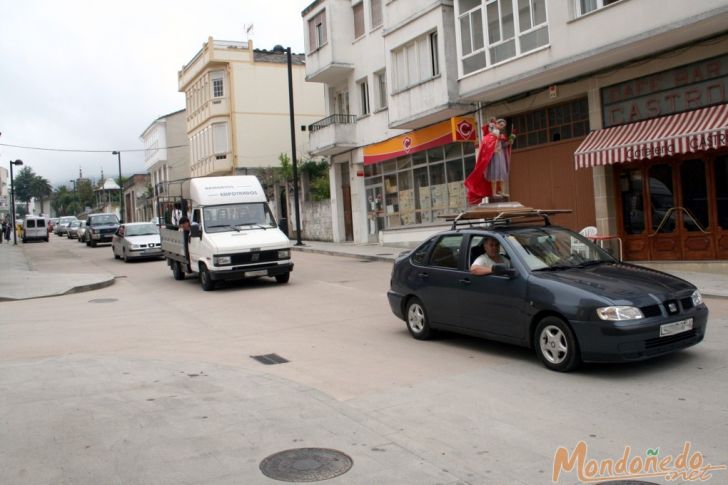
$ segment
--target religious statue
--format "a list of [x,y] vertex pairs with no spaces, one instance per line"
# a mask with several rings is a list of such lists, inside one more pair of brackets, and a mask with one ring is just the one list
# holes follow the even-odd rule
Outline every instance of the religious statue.
[[473,205],[481,203],[485,197],[507,197],[508,195],[505,191],[505,185],[508,180],[510,165],[511,148],[516,136],[514,130],[509,137],[505,131],[507,123],[504,119],[491,119],[487,126],[483,128],[483,135],[478,152],[478,157],[474,169],[465,181],[468,203]]

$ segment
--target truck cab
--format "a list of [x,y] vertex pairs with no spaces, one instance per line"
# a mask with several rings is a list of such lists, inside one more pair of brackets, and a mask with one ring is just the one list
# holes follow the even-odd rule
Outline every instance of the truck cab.
[[217,282],[266,276],[273,277],[280,283],[287,283],[293,268],[289,239],[278,227],[260,182],[255,176],[198,177],[190,180],[186,217],[191,221],[189,233],[180,228],[166,227],[161,230],[162,249],[175,279],[183,279],[186,274],[198,274],[204,291],[214,289]]

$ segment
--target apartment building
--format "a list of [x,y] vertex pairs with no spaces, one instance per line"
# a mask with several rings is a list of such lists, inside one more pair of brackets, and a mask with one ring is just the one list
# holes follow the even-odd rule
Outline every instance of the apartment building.
[[[673,0],[407,0],[318,0],[302,12],[307,40],[307,76],[327,83],[330,116],[343,108],[331,91],[337,86],[348,86],[356,118],[334,118],[338,131],[329,129],[336,149],[328,148],[318,130],[310,132],[312,151],[326,153],[335,161],[350,158],[331,176],[339,181],[339,211],[346,212],[343,176],[349,178],[354,240],[410,243],[442,228],[439,217],[463,207],[462,195],[457,190],[474,165],[475,147],[467,137],[458,138],[458,120],[476,119],[478,133],[490,117],[505,118],[518,134],[511,160],[508,193],[524,205],[543,208],[572,208],[574,213],[556,217],[556,222],[578,230],[589,224],[622,242],[625,259],[728,259],[728,112],[726,96],[728,76],[728,6],[724,0],[707,0],[689,5]],[[383,91],[379,130],[362,128],[369,120],[364,111],[366,96],[376,99]],[[382,50],[368,52],[365,68],[356,56],[358,44],[382,45]],[[449,123],[453,137],[436,137]],[[365,77],[371,90],[357,89]],[[381,19],[381,28],[373,29],[371,19]],[[336,30],[354,32],[349,37]]]
[[[289,109],[289,89],[286,51],[279,47],[271,51],[253,49],[253,41],[239,42],[214,40],[211,36],[200,50],[178,73],[179,89],[186,97],[186,126],[190,156],[190,175],[194,177],[254,172],[255,168],[280,166],[279,156],[283,153],[290,156],[292,151]],[[299,159],[307,157],[308,151],[307,126],[325,115],[323,84],[305,82],[304,55],[292,54],[292,69],[296,138],[296,151]]]
[[190,177],[190,153],[187,134],[187,121],[186,110],[182,109],[159,117],[150,124],[140,136],[145,149],[145,168],[150,177],[149,182],[152,186],[153,190],[152,206],[153,216],[159,216],[160,206],[160,200],[181,195],[182,181]]

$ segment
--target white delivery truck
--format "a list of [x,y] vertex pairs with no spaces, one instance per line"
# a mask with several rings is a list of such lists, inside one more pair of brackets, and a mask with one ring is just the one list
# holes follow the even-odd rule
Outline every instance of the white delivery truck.
[[254,176],[195,177],[189,180],[189,194],[186,202],[188,218],[191,222],[190,231],[186,233],[169,225],[160,227],[162,250],[176,280],[184,279],[186,274],[198,274],[204,291],[214,290],[216,282],[266,276],[274,277],[278,283],[287,283],[293,269],[290,240],[278,227],[268,204],[266,195],[258,179]]

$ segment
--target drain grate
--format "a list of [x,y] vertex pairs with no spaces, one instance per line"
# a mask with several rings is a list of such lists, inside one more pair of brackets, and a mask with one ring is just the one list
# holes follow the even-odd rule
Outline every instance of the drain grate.
[[95,299],[89,300],[89,303],[109,303],[118,301],[118,299],[114,298],[97,298],[99,299]]
[[349,471],[353,464],[352,459],[344,453],[333,449],[317,448],[301,448],[283,451],[269,456],[260,463],[260,471],[268,477],[278,480],[290,482],[312,482],[325,480],[339,476]]
[[290,361],[274,353],[270,354],[261,355],[253,356],[249,356],[252,358],[266,365],[280,364],[289,362]]

